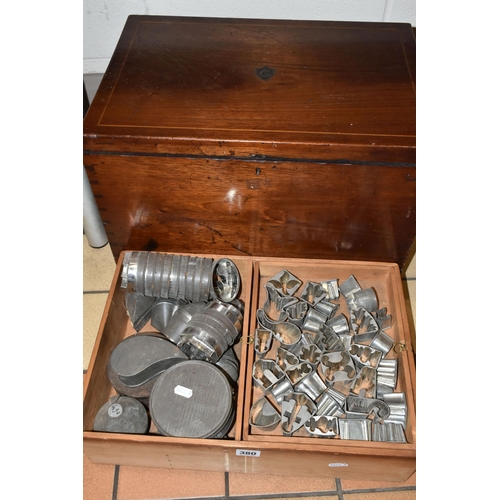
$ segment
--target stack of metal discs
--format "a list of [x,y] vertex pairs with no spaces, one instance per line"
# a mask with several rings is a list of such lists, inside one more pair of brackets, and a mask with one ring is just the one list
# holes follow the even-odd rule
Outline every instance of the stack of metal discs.
[[221,438],[225,436],[234,422],[235,410],[234,394],[227,378],[217,366],[203,361],[189,360],[174,366],[165,371],[155,384],[150,399],[150,407],[151,417],[156,427],[161,434],[168,436],[196,438]]

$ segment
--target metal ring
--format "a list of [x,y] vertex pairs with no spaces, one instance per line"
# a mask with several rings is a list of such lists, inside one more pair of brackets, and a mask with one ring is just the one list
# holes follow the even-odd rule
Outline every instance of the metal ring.
[[[254,338],[251,336],[242,336],[241,338],[241,342],[245,344],[252,344],[254,342]],[[249,339],[250,340],[245,340],[245,339]]]
[[[398,343],[396,343],[393,347],[394,353],[395,351],[398,355],[399,354],[404,351],[407,351],[407,348],[406,343],[400,342]],[[399,349],[397,349],[398,347],[399,345]]]

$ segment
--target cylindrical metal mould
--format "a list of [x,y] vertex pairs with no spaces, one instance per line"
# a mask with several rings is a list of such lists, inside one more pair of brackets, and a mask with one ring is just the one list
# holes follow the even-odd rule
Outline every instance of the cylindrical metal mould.
[[223,302],[231,302],[236,298],[240,290],[240,275],[236,264],[231,260],[227,258],[223,258],[214,262],[212,271],[211,292],[216,299]]
[[150,399],[150,409],[152,420],[160,433],[167,436],[194,438],[221,438],[225,436],[234,422],[235,408],[233,391],[225,374],[213,364],[198,360],[189,360],[172,367],[163,373],[153,388]]
[[100,408],[94,420],[93,430],[96,431],[121,433],[146,434],[149,428],[149,419],[145,408],[142,403],[135,399],[130,397],[118,395],[113,397]]
[[207,307],[207,304],[203,302],[192,302],[194,303],[182,304],[177,308],[166,326],[162,332],[170,341],[177,345],[181,339],[181,335],[184,331],[191,320],[194,314],[201,311]]
[[[127,252],[123,262],[121,287],[131,291],[136,291],[148,297],[179,299],[196,302],[207,302],[211,297],[211,292],[213,285],[213,259],[209,258],[167,254],[155,252]],[[239,291],[239,273],[238,275],[238,290],[234,295],[234,299]],[[233,282],[230,287],[234,291]]]
[[181,350],[187,354],[190,359],[197,359],[216,363],[227,350],[236,340],[241,332],[242,328],[243,315],[236,307],[231,304],[214,301],[209,303],[206,308],[194,314],[181,336],[181,338],[177,345]]
[[239,373],[240,363],[233,348],[231,347],[223,354],[216,364],[229,378],[232,382],[237,382],[239,377]]

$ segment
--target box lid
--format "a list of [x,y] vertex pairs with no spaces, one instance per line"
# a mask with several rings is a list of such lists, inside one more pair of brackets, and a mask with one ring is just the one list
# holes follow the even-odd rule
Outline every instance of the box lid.
[[386,162],[399,164],[414,163],[416,145],[415,38],[410,24],[167,17],[166,16],[129,16],[99,89],[84,120],[84,149],[88,151],[150,153],[228,157],[266,157]]

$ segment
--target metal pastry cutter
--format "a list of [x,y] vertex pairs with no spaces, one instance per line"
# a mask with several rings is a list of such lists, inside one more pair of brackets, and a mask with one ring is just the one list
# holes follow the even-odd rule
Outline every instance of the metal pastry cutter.
[[302,284],[302,281],[285,269],[277,274],[268,281],[268,283],[275,288],[278,292],[284,296],[292,296],[299,289]]
[[285,436],[291,436],[305,424],[316,412],[316,405],[305,394],[293,392],[285,396],[282,402],[281,425],[282,431]]
[[317,437],[333,438],[339,434],[339,427],[338,418],[333,416],[317,416],[317,415],[310,418],[305,424],[305,428],[309,435]]

